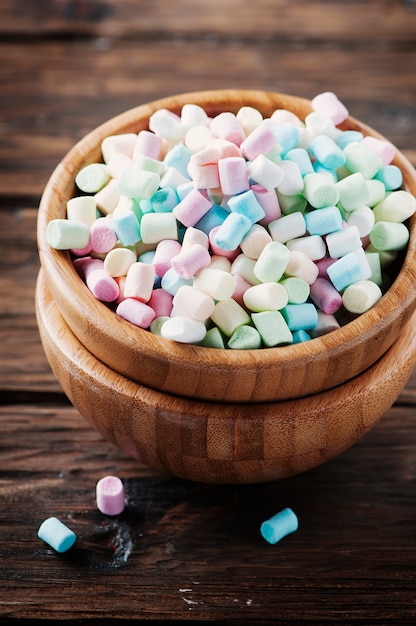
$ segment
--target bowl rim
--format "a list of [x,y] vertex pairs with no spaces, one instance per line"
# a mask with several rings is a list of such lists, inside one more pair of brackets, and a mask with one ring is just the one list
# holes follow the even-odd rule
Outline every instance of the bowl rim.
[[[160,337],[140,328],[121,318],[103,303],[98,301],[80,279],[70,258],[69,252],[52,249],[46,241],[46,227],[50,219],[65,216],[66,200],[74,193],[76,172],[83,166],[94,161],[101,155],[100,146],[102,139],[110,134],[134,132],[147,128],[148,119],[154,111],[163,108],[178,112],[185,103],[201,104],[208,113],[222,104],[222,110],[236,111],[243,105],[257,106],[264,109],[264,103],[273,108],[286,108],[296,113],[307,107],[312,112],[311,102],[305,98],[272,92],[255,90],[231,90],[189,92],[163,98],[129,109],[108,120],[87,134],[72,147],[55,169],[45,187],[39,206],[37,233],[39,257],[49,283],[54,283],[54,293],[59,292],[60,301],[71,300],[71,306],[77,308],[88,328],[97,330],[118,343],[131,347],[140,345],[140,349],[153,358],[167,358],[179,363],[187,363],[193,367],[232,367],[242,369],[257,366],[283,366],[289,360],[293,362],[303,362],[306,356],[313,360],[322,352],[344,351],[347,344],[352,351],[360,342],[363,334],[371,338],[377,338],[396,315],[398,307],[405,312],[402,327],[416,307],[416,294],[414,288],[416,281],[416,215],[409,219],[410,237],[400,271],[386,292],[373,308],[335,330],[304,343],[251,350],[225,350],[179,343]],[[403,172],[403,188],[416,195],[416,172],[404,155],[396,148],[395,162]],[[369,126],[350,116],[340,127],[357,130],[383,140],[390,141]],[[80,289],[74,291],[71,287],[74,280],[79,281]],[[60,307],[66,320],[65,307]]]

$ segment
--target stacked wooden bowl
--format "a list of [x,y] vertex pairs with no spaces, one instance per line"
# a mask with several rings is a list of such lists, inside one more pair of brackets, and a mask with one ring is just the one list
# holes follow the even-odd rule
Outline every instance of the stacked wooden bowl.
[[[412,316],[416,306],[416,217],[409,219],[410,239],[403,261],[386,293],[373,308],[334,332],[301,344],[256,350],[220,350],[172,342],[131,325],[93,297],[76,272],[69,253],[52,249],[45,240],[48,221],[66,216],[66,201],[76,193],[74,179],[84,165],[101,160],[101,143],[105,136],[147,129],[150,115],[161,107],[179,113],[183,105],[190,102],[201,105],[210,116],[225,111],[237,112],[243,105],[253,106],[267,116],[280,107],[290,110],[303,119],[312,109],[309,100],[270,92],[221,90],[174,96],[132,109],[106,122],[82,139],[58,165],[46,187],[39,208],[38,241],[41,264],[36,297],[38,323],[44,348],[55,375],[77,409],[104,436],[128,454],[153,467],[184,478],[207,482],[241,483],[274,480],[312,468],[343,451],[368,431],[394,402],[416,363],[416,335]],[[394,162],[402,170],[405,188],[416,195],[416,171],[398,150]],[[381,138],[377,132],[351,117],[342,126]]]

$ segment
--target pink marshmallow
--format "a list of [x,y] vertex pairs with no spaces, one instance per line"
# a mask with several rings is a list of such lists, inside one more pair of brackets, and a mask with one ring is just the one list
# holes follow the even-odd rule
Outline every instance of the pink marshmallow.
[[395,147],[389,142],[370,136],[365,136],[362,141],[362,144],[366,145],[377,154],[381,159],[383,167],[384,166],[391,164],[395,156]]
[[194,226],[209,210],[213,205],[211,200],[197,189],[192,189],[173,209],[173,213],[178,221],[181,222],[185,227]]
[[173,296],[162,288],[157,288],[152,291],[152,294],[147,304],[154,310],[156,318],[161,317],[169,317],[171,313],[172,309],[172,304]]
[[315,111],[326,114],[332,119],[335,125],[340,124],[348,118],[348,110],[333,92],[325,92],[320,94],[319,94],[312,99],[312,107]]
[[274,190],[265,189],[262,185],[256,184],[251,186],[257,200],[262,207],[265,213],[265,217],[258,221],[262,225],[267,225],[271,222],[281,217],[281,210],[278,198]]
[[329,280],[318,277],[314,283],[310,287],[310,297],[318,308],[326,314],[333,314],[338,311],[342,304],[342,297]]
[[240,146],[243,155],[250,161],[254,160],[259,154],[266,155],[277,145],[277,138],[270,128],[267,124],[261,124],[251,132],[243,141]]
[[152,265],[154,266],[156,275],[162,278],[167,271],[172,267],[172,258],[180,253],[181,249],[181,245],[177,240],[166,239],[159,242],[156,247]]
[[134,298],[127,298],[117,305],[116,313],[123,318],[135,325],[142,328],[147,329],[155,318],[155,312],[149,305]]
[[120,514],[124,509],[124,487],[122,482],[118,477],[112,476],[106,476],[98,481],[96,487],[96,499],[97,507],[103,514],[112,516]]
[[248,190],[250,188],[247,172],[246,160],[242,157],[227,157],[218,161],[219,182],[221,189],[224,195],[233,195],[241,193]]
[[141,130],[138,135],[133,154],[133,160],[137,160],[138,157],[142,155],[158,160],[160,160],[163,149],[163,139],[159,136],[152,132],[147,130]]
[[243,299],[243,295],[247,289],[252,286],[248,281],[239,274],[235,273],[234,277],[236,281],[236,286],[234,292],[232,296],[235,301],[241,306],[245,308],[244,300]]
[[117,242],[117,236],[111,224],[111,220],[105,217],[103,217],[95,220],[90,229],[90,243],[93,251],[99,253],[106,253],[113,249]]
[[338,259],[328,257],[324,257],[326,258],[321,259],[316,262],[316,265],[318,269],[318,276],[321,278],[329,279],[329,277],[327,271],[328,267],[329,267]]
[[184,249],[176,256],[172,258],[172,266],[176,273],[184,279],[191,279],[199,270],[210,265],[211,257],[207,249],[203,245],[196,243]]
[[119,284],[104,270],[104,262],[100,259],[95,259],[91,257],[85,257],[74,260],[74,265],[77,271],[95,297],[103,302],[114,302],[119,296]]
[[219,114],[211,120],[210,127],[215,136],[230,141],[239,147],[245,138],[245,133],[242,126],[233,113],[229,112],[224,112]]

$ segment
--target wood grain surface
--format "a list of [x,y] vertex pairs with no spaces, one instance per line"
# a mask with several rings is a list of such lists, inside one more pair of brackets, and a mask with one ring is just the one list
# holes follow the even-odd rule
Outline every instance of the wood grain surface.
[[[55,165],[78,139],[109,117],[158,97],[200,89],[235,88],[276,90],[308,98],[326,89],[334,90],[353,114],[388,137],[416,164],[416,3],[412,0],[289,2],[229,0],[202,3],[134,0],[49,0],[45,2],[5,0],[0,5],[0,214],[2,219],[0,231],[0,622],[5,625],[60,622],[67,625],[132,623],[289,624],[308,626],[313,624],[412,625],[416,622],[416,421],[416,377],[415,372],[392,408],[362,440],[340,456],[307,473],[268,484],[249,486],[202,485],[156,473],[122,454],[87,424],[65,397],[44,356],[35,319],[34,294],[39,265],[36,241],[37,206],[43,189]],[[104,517],[96,510],[94,490],[97,479],[112,472],[125,481],[126,510],[119,518]],[[71,552],[59,556],[36,538],[40,521],[54,514],[76,531],[78,539]],[[259,535],[260,523],[287,505],[299,516],[299,530],[273,547]]]

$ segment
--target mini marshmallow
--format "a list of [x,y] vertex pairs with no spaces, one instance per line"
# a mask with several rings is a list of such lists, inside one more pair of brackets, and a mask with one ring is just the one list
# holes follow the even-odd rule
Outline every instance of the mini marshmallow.
[[186,196],[173,210],[173,214],[177,220],[187,227],[195,225],[209,210],[214,205],[211,201],[197,189],[192,189]]
[[293,344],[302,343],[306,341],[309,341],[311,338],[310,334],[301,328],[300,330],[295,331],[292,333],[293,337]]
[[214,137],[212,130],[204,124],[199,124],[187,130],[184,141],[185,146],[189,149],[192,154],[196,153],[206,148],[211,139]]
[[252,314],[252,320],[262,339],[262,341],[266,347],[274,347],[280,345],[288,345],[293,343],[293,336],[281,312],[279,311],[264,311]]
[[182,126],[187,129],[191,128],[195,126],[200,125],[207,126],[209,123],[209,119],[207,114],[204,109],[200,106],[196,104],[191,103],[187,103],[182,106],[180,117]]
[[116,247],[108,252],[104,260],[104,269],[111,277],[120,277],[126,275],[130,266],[137,261],[137,256],[134,250],[130,248],[120,247]]
[[90,228],[97,218],[97,208],[94,196],[77,196],[79,197],[74,197],[68,200],[66,205],[67,211],[67,219],[81,222],[85,224]]
[[109,181],[111,177],[106,164],[100,163],[92,163],[85,166],[76,174],[75,183],[80,190],[89,194],[94,194],[104,187]]
[[252,259],[257,259],[266,245],[272,241],[272,239],[266,228],[259,224],[255,223],[252,226],[241,242],[240,245],[242,252]]
[[213,298],[192,286],[186,285],[182,285],[173,298],[173,305],[178,315],[188,316],[198,321],[205,321],[213,314],[215,307],[215,303]]
[[245,138],[244,130],[234,114],[229,112],[223,112],[214,117],[211,121],[210,127],[215,136],[230,141],[239,147]]
[[309,284],[304,280],[300,278],[296,277],[287,277],[289,278],[281,279],[280,284],[285,288],[287,295],[287,302],[291,304],[301,304],[305,302],[308,298],[310,294],[311,289]]
[[362,141],[363,145],[368,147],[380,157],[383,166],[389,165],[393,160],[395,156],[396,151],[394,146],[389,142],[369,135],[364,137]]
[[335,288],[341,293],[346,287],[355,282],[364,278],[364,273],[358,257],[352,252],[340,258],[327,268],[328,276]]
[[148,244],[156,244],[165,239],[176,240],[178,239],[178,227],[174,213],[149,213],[144,215],[143,216],[140,225],[140,232],[143,243]]
[[161,280],[161,287],[173,296],[177,293],[178,289],[183,285],[191,285],[193,281],[190,279],[185,279],[178,274],[172,267],[166,271]]
[[173,296],[166,291],[162,287],[153,289],[150,297],[147,303],[153,310],[157,318],[166,317],[170,316],[172,310],[173,302]]
[[68,527],[56,517],[50,517],[42,522],[38,530],[38,537],[50,546],[56,551],[60,553],[63,553],[69,550],[74,544],[76,540],[76,534]]
[[247,218],[253,224],[263,218],[265,214],[263,209],[256,197],[253,190],[251,189],[230,197],[227,204],[232,212],[241,214]]
[[402,223],[382,221],[377,221],[369,236],[371,244],[378,250],[401,250],[407,245],[409,238],[409,232],[406,226]]
[[133,156],[138,137],[138,135],[134,133],[124,133],[117,135],[111,135],[104,138],[101,144],[101,150],[104,162],[107,163],[114,154],[122,153],[132,159]]
[[391,191],[399,189],[403,182],[403,178],[401,170],[397,166],[393,165],[386,165],[381,168],[376,174],[374,178],[381,181],[384,186],[386,191]]
[[368,310],[383,296],[380,287],[375,282],[368,280],[362,280],[354,283],[346,288],[342,296],[342,301],[345,308],[348,311],[355,314],[361,314]]
[[262,340],[260,333],[253,327],[248,325],[244,325],[238,327],[233,333],[227,343],[228,348],[236,350],[248,350],[257,349],[261,347]]
[[130,266],[127,273],[124,289],[124,298],[135,298],[143,302],[148,302],[151,295],[154,283],[155,269],[153,265],[139,261],[137,261]]
[[361,172],[357,172],[335,183],[339,193],[339,200],[343,208],[347,211],[352,211],[368,203],[370,196],[369,190],[363,175]]
[[246,308],[252,311],[259,312],[269,310],[280,310],[288,304],[288,294],[284,286],[276,282],[265,282],[248,288],[243,295],[243,301]]
[[303,252],[298,250],[292,250],[290,253],[288,262],[285,271],[285,276],[300,278],[310,285],[314,283],[319,274],[319,270],[318,265]]
[[199,271],[210,264],[211,258],[207,248],[199,243],[196,243],[188,247],[182,248],[180,252],[171,259],[171,265],[179,275],[186,279],[193,277]]
[[104,514],[112,516],[119,515],[124,509],[124,487],[122,482],[117,476],[105,476],[98,481],[96,485],[96,500],[97,508]]
[[129,169],[123,171],[118,180],[118,187],[120,194],[124,195],[130,198],[151,198],[158,189],[160,184],[161,179],[158,173],[139,169],[137,170],[134,166]]
[[342,217],[339,209],[335,206],[330,206],[323,208],[311,211],[305,215],[305,225],[308,232],[312,235],[317,235],[321,236],[340,230],[342,226]]
[[118,186],[118,179],[111,179],[105,186],[94,195],[94,197],[97,207],[103,215],[107,215],[112,213],[115,209],[120,200],[120,194]]
[[171,147],[165,156],[163,163],[168,166],[176,169],[185,177],[189,177],[188,167],[191,160],[192,154],[190,150],[184,144],[180,143]]
[[246,311],[233,299],[229,297],[229,299],[222,300],[216,303],[214,311],[211,316],[212,320],[227,337],[231,337],[236,328],[242,325],[246,325],[250,323],[250,318]]
[[232,195],[241,193],[248,190],[250,186],[247,173],[246,160],[242,157],[232,156],[227,158],[219,159],[218,164],[219,182],[222,192],[226,195]]
[[310,297],[317,307],[325,313],[332,315],[338,311],[342,304],[342,297],[328,279],[318,277],[314,283],[310,287]]
[[194,225],[198,230],[202,231],[207,235],[215,228],[219,226],[223,223],[229,212],[221,206],[214,204],[202,218]]
[[160,178],[160,187],[163,189],[167,188],[176,190],[179,196],[178,188],[184,185],[189,184],[189,188],[194,188],[193,182],[190,182],[190,178],[183,175],[179,170],[174,167],[170,166],[166,166],[162,175]]
[[149,119],[149,129],[157,135],[170,142],[177,142],[182,140],[185,134],[185,130],[181,123],[180,117],[167,109],[159,109],[152,114]]
[[260,185],[254,183],[251,187],[257,200],[261,206],[265,214],[263,218],[259,220],[259,224],[264,225],[268,225],[272,221],[281,217],[281,209],[277,195],[274,190],[270,190],[266,189]]
[[263,120],[263,116],[262,113],[253,107],[247,106],[242,106],[236,114],[236,118],[243,128],[246,136],[253,132],[256,128],[260,126]]
[[297,238],[287,241],[286,245],[289,251],[299,251],[304,252],[312,261],[318,260],[324,257],[326,252],[326,248],[325,243],[321,237],[317,235],[308,236]]
[[346,146],[343,152],[346,158],[345,165],[352,173],[360,172],[365,179],[372,179],[382,166],[382,161],[379,155],[370,148],[367,143],[359,142],[352,142]]
[[163,138],[152,132],[146,129],[139,131],[134,147],[133,155],[133,161],[137,160],[139,156],[143,155],[155,159],[161,159],[163,148]]
[[283,216],[278,219],[274,220],[268,224],[269,231],[273,240],[282,243],[286,243],[287,241],[301,237],[306,234],[306,225],[304,215],[300,212],[296,212]]
[[330,180],[326,175],[314,172],[316,173],[308,174],[304,177],[304,188],[303,193],[310,205],[317,209],[335,205],[339,199],[339,191],[335,183]]
[[231,274],[240,276],[251,285],[258,284],[263,281],[257,277],[254,272],[256,266],[257,260],[249,258],[248,256],[243,253],[241,253],[233,260],[231,268]]
[[193,344],[198,343],[203,340],[206,334],[206,328],[204,323],[185,316],[178,316],[169,318],[162,326],[161,329],[161,336],[181,343],[188,343]]
[[112,220],[104,217],[98,219],[91,225],[90,232],[90,242],[92,250],[97,253],[107,253],[113,249],[117,242],[117,235],[112,226]]
[[351,252],[362,246],[359,230],[354,224],[346,227],[339,231],[328,234],[326,238],[326,243],[330,257],[333,258],[338,258]]
[[271,120],[264,122],[270,125],[275,135],[282,154],[285,154],[299,144],[300,134],[298,126],[292,121],[287,121],[277,126],[272,116]]
[[82,222],[58,218],[50,221],[48,224],[46,232],[46,239],[48,244],[53,248],[58,250],[79,249],[85,248],[89,242],[89,227]]
[[293,196],[302,192],[304,185],[303,178],[299,166],[296,162],[288,160],[283,160],[279,163],[279,167],[284,171],[284,176],[277,188],[280,193],[286,196]]
[[311,303],[303,303],[301,304],[287,304],[282,310],[282,314],[288,326],[291,331],[302,330],[311,330],[315,328],[318,322],[318,317],[316,307]]
[[327,314],[319,310],[318,311],[318,322],[315,328],[310,331],[311,338],[315,338],[326,334],[340,328],[340,325],[335,316],[331,314]]
[[284,177],[284,172],[281,167],[262,154],[259,154],[250,164],[247,169],[247,173],[250,179],[256,183],[261,185],[268,190],[273,190],[281,183]]
[[236,279],[230,272],[213,267],[210,266],[198,272],[193,281],[194,288],[206,294],[216,301],[226,300],[232,297],[233,294],[236,287]]
[[153,309],[145,303],[135,298],[126,298],[121,302],[119,303],[116,309],[116,314],[137,326],[145,329],[149,328],[151,323],[155,317],[155,313]]
[[92,294],[98,299],[104,302],[114,302],[118,297],[120,292],[118,283],[106,271],[104,267],[104,263],[101,259],[97,259],[90,257],[84,257],[73,260],[74,266],[81,277],[85,282]]
[[224,349],[225,347],[224,339],[219,329],[215,326],[207,330],[205,337],[200,341],[198,345],[218,349]]
[[298,165],[302,178],[308,174],[312,174],[314,171],[311,160],[309,154],[307,150],[303,148],[295,148],[286,153],[285,160],[294,161]]
[[325,135],[318,135],[312,139],[309,149],[313,156],[327,169],[336,169],[343,166],[348,161],[345,153],[336,143],[332,138]]
[[323,135],[327,136],[335,141],[340,133],[342,132],[337,128],[332,119],[328,114],[317,111],[315,111],[305,116],[305,125],[311,137]]
[[112,225],[116,234],[122,245],[127,246],[133,245],[139,241],[141,237],[140,232],[140,226],[135,214],[131,211],[112,217]]
[[121,153],[116,153],[111,156],[107,164],[108,171],[111,177],[118,179],[124,170],[129,169],[133,167],[134,163],[133,159],[125,154]]
[[253,270],[256,277],[263,282],[277,282],[282,276],[286,268],[289,261],[290,253],[289,249],[284,245],[278,242],[273,241],[265,246],[256,262]]
[[312,99],[311,103],[314,110],[330,116],[334,123],[336,125],[340,124],[348,118],[348,111],[344,104],[343,104],[333,92],[328,91],[317,95]]
[[278,141],[276,136],[269,124],[262,122],[259,126],[252,131],[242,142],[240,146],[243,155],[247,160],[252,161],[256,159],[260,155],[265,155],[275,147]]
[[403,222],[413,215],[416,211],[416,198],[408,192],[404,190],[397,190],[399,191],[394,191],[388,195],[379,203],[373,208],[374,215],[377,222],[382,221]]
[[356,226],[358,230],[360,238],[365,238],[371,231],[374,225],[375,221],[375,217],[374,212],[370,207],[363,205],[349,214],[347,218],[347,222],[348,226]]
[[243,214],[236,212],[231,212],[226,218],[216,231],[214,239],[216,246],[225,250],[232,251],[236,250],[245,236],[246,236],[252,226],[253,222]]

